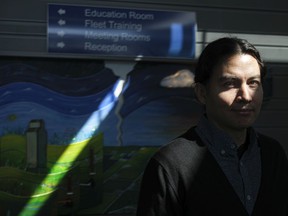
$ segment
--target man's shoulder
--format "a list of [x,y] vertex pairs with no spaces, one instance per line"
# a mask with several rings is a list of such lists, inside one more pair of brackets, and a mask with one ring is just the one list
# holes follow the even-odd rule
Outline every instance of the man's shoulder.
[[266,135],[260,132],[257,132],[257,135],[258,139],[261,143],[265,143],[265,144],[267,143],[272,144],[276,143],[280,144],[279,143],[276,139],[271,137],[271,136]]
[[158,152],[156,153],[155,158],[160,161],[178,161],[182,163],[183,162],[197,159],[198,158],[205,152],[206,152],[207,148],[199,138],[194,132],[193,128],[186,132],[182,135],[174,139],[170,142],[160,148]]
[[260,147],[264,148],[275,149],[282,149],[282,147],[278,140],[276,140],[276,139],[272,137],[259,132],[257,132],[257,136],[258,142],[260,146]]
[[262,151],[262,155],[265,154],[272,156],[274,155],[274,157],[279,157],[280,155],[284,158],[287,157],[283,146],[281,145],[279,141],[274,138],[273,138],[270,136],[264,135],[266,134],[261,133],[257,132],[258,142]]

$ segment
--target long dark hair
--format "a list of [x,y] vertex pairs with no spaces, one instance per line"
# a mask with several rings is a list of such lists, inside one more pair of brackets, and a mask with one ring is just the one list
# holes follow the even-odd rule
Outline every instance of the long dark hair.
[[208,44],[203,51],[200,56],[195,70],[195,83],[199,82],[200,83],[204,84],[208,81],[216,66],[217,66],[225,61],[230,57],[236,54],[248,54],[254,57],[257,61],[259,65],[261,74],[262,81],[266,73],[263,61],[258,50],[251,44],[247,40],[234,37],[225,37],[216,40]]

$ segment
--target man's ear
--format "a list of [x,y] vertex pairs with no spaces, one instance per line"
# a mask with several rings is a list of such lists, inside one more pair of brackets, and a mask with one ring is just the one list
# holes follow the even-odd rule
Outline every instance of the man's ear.
[[196,83],[194,89],[197,100],[201,103],[205,105],[206,103],[206,88],[203,84],[199,83]]

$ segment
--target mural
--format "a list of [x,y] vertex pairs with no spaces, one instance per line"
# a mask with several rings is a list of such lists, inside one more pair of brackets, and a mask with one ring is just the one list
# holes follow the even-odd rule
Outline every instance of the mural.
[[200,110],[193,96],[193,65],[178,63],[133,62],[127,63],[128,67],[121,68],[122,62],[110,64],[109,62],[93,60],[26,58],[2,58],[0,65],[0,215],[102,215],[135,214],[139,186],[143,170],[152,154],[160,147],[182,133],[198,120]]

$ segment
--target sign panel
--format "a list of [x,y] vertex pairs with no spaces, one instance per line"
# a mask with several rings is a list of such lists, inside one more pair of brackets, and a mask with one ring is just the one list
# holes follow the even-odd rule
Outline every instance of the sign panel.
[[48,38],[48,52],[59,53],[91,54],[101,56],[137,57],[139,58],[143,57],[194,58],[195,54],[196,16],[194,12],[174,11],[164,11],[144,10],[123,8],[97,7],[68,5],[48,4],[48,24],[47,28]]

